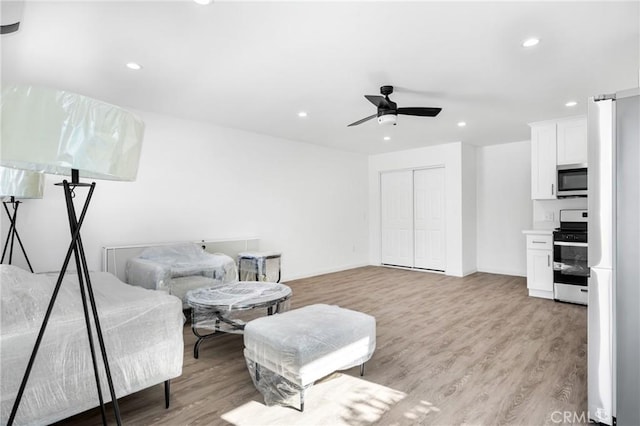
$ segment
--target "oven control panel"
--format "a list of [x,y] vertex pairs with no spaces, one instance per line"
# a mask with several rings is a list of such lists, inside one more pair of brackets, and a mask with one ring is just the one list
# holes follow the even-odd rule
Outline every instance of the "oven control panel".
[[583,243],[587,243],[588,241],[586,232],[569,232],[557,231],[553,233],[553,237],[554,241],[566,242]]

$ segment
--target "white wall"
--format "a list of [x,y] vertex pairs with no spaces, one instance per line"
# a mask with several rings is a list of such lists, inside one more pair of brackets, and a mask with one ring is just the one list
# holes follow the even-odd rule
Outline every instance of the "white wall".
[[[368,264],[367,156],[149,113],[140,113],[147,124],[138,178],[135,182],[98,181],[82,234],[89,267],[94,270],[101,269],[101,246],[255,236],[261,239],[261,249],[283,251],[283,280]],[[59,270],[70,239],[62,190],[52,184],[62,180],[62,176],[47,176],[44,200],[28,200],[21,206],[18,227],[35,271]],[[78,199],[83,199],[87,191],[78,188]],[[3,241],[8,221],[3,218]],[[16,264],[25,265],[19,255]]]
[[526,253],[525,240],[522,230],[532,228],[531,173],[531,154],[530,141],[524,141],[477,148],[477,267],[479,271],[503,274],[526,276]]
[[462,144],[462,233],[463,255],[463,275],[467,275],[477,271],[477,167],[476,169],[477,158],[476,147],[468,144]]
[[560,214],[560,210],[567,209],[582,209],[586,210],[588,202],[586,198],[565,198],[567,199],[547,200],[533,200],[533,218],[534,228],[553,229],[559,227]]
[[[466,269],[475,270],[475,258],[464,262],[463,243],[463,215],[462,211],[463,183],[463,173],[462,169],[463,155],[462,142],[453,143],[369,156],[369,207],[370,263],[374,265],[380,265],[381,238],[380,231],[380,173],[386,171],[441,166],[445,166],[445,183],[446,197],[445,201],[446,221],[445,231],[446,247],[446,275],[463,276]],[[472,226],[465,230],[471,233]]]

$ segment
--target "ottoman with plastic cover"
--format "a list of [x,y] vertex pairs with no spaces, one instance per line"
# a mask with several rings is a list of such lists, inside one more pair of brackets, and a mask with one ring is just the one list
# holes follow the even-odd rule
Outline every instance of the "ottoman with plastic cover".
[[316,304],[289,311],[284,313],[256,319],[246,324],[244,332],[245,360],[255,386],[263,395],[266,405],[283,405],[296,406],[299,398],[300,412],[304,407],[304,392],[316,381],[338,370],[344,370],[360,365],[364,375],[364,363],[371,358],[376,346],[376,322],[374,316],[333,305]]

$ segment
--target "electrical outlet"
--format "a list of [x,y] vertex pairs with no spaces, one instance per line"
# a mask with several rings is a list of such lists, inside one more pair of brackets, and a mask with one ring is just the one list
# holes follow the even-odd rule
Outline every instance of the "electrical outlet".
[[545,221],[554,221],[554,212],[552,211],[545,211]]

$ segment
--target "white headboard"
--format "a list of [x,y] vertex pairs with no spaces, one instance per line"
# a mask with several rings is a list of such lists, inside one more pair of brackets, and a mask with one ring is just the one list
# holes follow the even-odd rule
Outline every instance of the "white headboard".
[[[138,256],[144,249],[151,247],[169,245],[179,243],[185,243],[184,242],[161,243],[103,247],[102,271],[110,272],[118,277],[121,281],[125,281],[125,268],[128,259]],[[207,252],[214,253],[223,253],[237,260],[238,253],[245,251],[255,251],[259,250],[259,238],[240,238],[239,239],[211,240],[189,241],[203,246]]]

